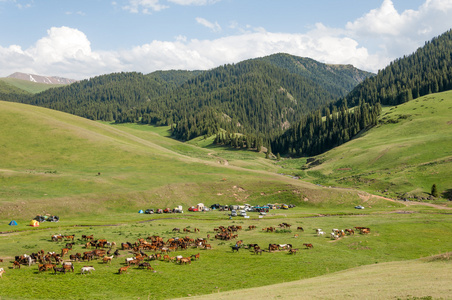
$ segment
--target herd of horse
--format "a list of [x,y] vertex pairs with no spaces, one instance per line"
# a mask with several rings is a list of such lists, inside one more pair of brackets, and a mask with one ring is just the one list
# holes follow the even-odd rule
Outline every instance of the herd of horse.
[[[118,270],[118,274],[127,273],[131,266],[135,266],[140,269],[147,269],[156,272],[150,264],[151,261],[160,261],[173,262],[184,266],[200,259],[200,253],[187,256],[175,255],[176,251],[198,248],[207,250],[212,248],[209,234],[204,238],[177,237],[165,239],[156,235],[140,238],[133,242],[122,242],[119,247],[113,250],[116,246],[116,242],[110,242],[105,239],[95,239],[93,235],[82,235],[77,241],[74,235],[63,235],[51,235],[51,241],[59,244],[66,243],[59,253],[52,251],[47,252],[40,250],[34,253],[15,256],[12,268],[19,268],[23,265],[37,264],[39,273],[53,270],[54,274],[74,272],[74,262],[87,262],[99,259],[99,263],[110,264],[118,257],[132,252],[132,257],[125,258],[123,265]],[[264,252],[270,253],[280,251],[285,251],[294,256],[299,250],[289,243],[284,244],[272,243],[262,249],[258,244],[244,244],[242,240],[238,240],[231,248],[232,253],[237,252],[242,248],[247,249],[256,255],[260,255]],[[213,229],[215,233],[214,240],[229,240],[236,239],[242,227],[235,225],[219,226]],[[361,234],[370,234],[370,227],[354,227],[355,230],[349,228],[342,230],[334,228],[331,233],[331,239],[337,239],[346,235],[354,235],[356,229]],[[96,269],[92,266],[81,266],[80,274],[89,274]],[[70,253],[76,244],[87,250],[82,253]],[[306,250],[314,248],[313,243],[302,243]],[[275,232],[275,227],[265,227],[261,231]],[[316,235],[321,237],[325,232],[321,229],[315,229]],[[289,223],[280,223],[279,228],[291,228]],[[249,225],[248,231],[256,229],[256,225]],[[0,267],[0,279],[3,275],[4,269]],[[174,228],[172,232],[180,232],[180,228]],[[297,227],[297,231],[304,231],[303,227]],[[191,231],[199,232],[199,229],[195,228]]]

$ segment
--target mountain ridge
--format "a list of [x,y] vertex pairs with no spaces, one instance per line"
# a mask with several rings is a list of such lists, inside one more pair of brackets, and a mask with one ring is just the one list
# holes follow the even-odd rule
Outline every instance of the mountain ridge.
[[71,84],[78,81],[79,80],[65,78],[56,76],[49,76],[41,75],[26,73],[18,72],[16,72],[6,77],[9,78],[13,78],[37,83],[50,84],[59,84],[64,85]]

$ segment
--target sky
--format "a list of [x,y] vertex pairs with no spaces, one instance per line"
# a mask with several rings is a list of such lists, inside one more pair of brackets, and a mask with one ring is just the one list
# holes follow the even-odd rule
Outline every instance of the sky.
[[428,41],[452,28],[452,0],[112,0],[0,0],[0,78],[16,72],[81,79],[114,72],[138,71],[146,74],[158,70],[207,70],[222,65],[283,52],[331,64],[351,64],[360,69],[375,72],[385,67],[393,60],[412,53]]

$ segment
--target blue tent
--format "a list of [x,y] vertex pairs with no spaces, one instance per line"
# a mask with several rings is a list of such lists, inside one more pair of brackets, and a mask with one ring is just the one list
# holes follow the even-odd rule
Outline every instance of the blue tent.
[[143,210],[139,210],[138,214],[139,213],[142,213],[140,214],[144,213]]
[[12,226],[18,225],[16,221],[14,220],[13,220],[8,224]]

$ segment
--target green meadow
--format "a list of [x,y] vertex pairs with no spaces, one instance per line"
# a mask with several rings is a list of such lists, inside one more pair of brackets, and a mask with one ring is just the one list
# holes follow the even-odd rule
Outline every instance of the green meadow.
[[[450,207],[381,199],[368,193],[387,188],[389,193],[417,190],[427,192],[432,183],[437,183],[441,192],[448,188],[450,148],[449,109],[452,97],[446,93],[414,101],[383,112],[381,124],[354,140],[324,155],[324,163],[312,169],[303,170],[306,159],[267,160],[264,154],[251,151],[244,152],[215,147],[209,138],[183,143],[168,138],[168,128],[134,125],[117,125],[92,121],[48,109],[0,101],[0,187],[0,266],[6,270],[0,281],[1,299],[163,299],[209,295],[217,299],[222,296],[239,298],[243,295],[292,299],[309,287],[322,298],[336,298],[347,294],[351,298],[371,298],[450,297],[446,289],[409,290],[409,286],[390,290],[385,294],[369,294],[368,286],[375,276],[386,277],[396,263],[407,267],[398,269],[401,277],[425,270],[430,263],[437,272],[436,279],[446,277],[450,266],[452,220]],[[75,272],[66,274],[40,273],[36,265],[12,269],[15,256],[42,250],[60,252],[66,242],[51,242],[52,234],[76,235],[75,245],[69,254],[88,252],[80,236],[87,235],[115,242],[118,250],[122,244],[157,234],[166,240],[174,237],[209,238],[212,249],[207,250],[194,247],[169,254],[187,256],[200,253],[200,259],[185,265],[159,260],[148,261],[156,272],[132,266],[126,274],[118,274],[118,269],[125,265],[125,258],[135,256],[130,250],[120,250],[121,255],[106,265],[101,260],[75,262]],[[251,211],[248,219],[237,217],[230,219],[227,212],[216,211],[191,213],[186,208],[201,202],[207,204],[250,204],[285,203],[297,206],[288,210],[271,210],[265,217]],[[269,243],[290,244],[299,252],[290,255],[287,251],[263,252],[261,256],[243,248],[233,253],[231,248],[239,239],[245,244],[257,243],[267,251]],[[343,288],[339,294],[325,293],[325,281],[337,287],[343,280],[340,274],[353,278],[354,274],[364,281],[351,292]],[[219,225],[242,225],[236,239],[224,241],[213,238]],[[344,229],[356,226],[370,227],[370,234],[356,234],[332,240],[329,235],[333,228]],[[183,205],[184,214],[139,215],[139,209],[172,207]],[[38,214],[59,215],[60,223],[45,222],[35,229],[27,225]],[[92,274],[80,275],[80,268],[90,264],[96,269]],[[192,229],[197,226],[201,232],[173,233],[175,227]],[[325,230],[326,236],[317,236],[314,231],[319,228]],[[433,285],[436,278],[424,278],[423,283]],[[287,293],[271,294],[277,288],[288,289]],[[282,173],[297,175],[306,180],[292,179]],[[284,229],[277,226],[284,221],[292,227]],[[261,230],[271,226],[278,230],[272,233]],[[12,218],[18,222],[17,226],[7,225]],[[303,243],[312,243],[314,248],[307,250]],[[430,143],[438,143],[437,151],[420,151],[435,149]],[[356,210],[355,205],[363,205],[366,209]],[[412,117],[398,117],[412,112]],[[346,179],[360,175],[360,180]],[[417,129],[409,129],[414,123]]]

